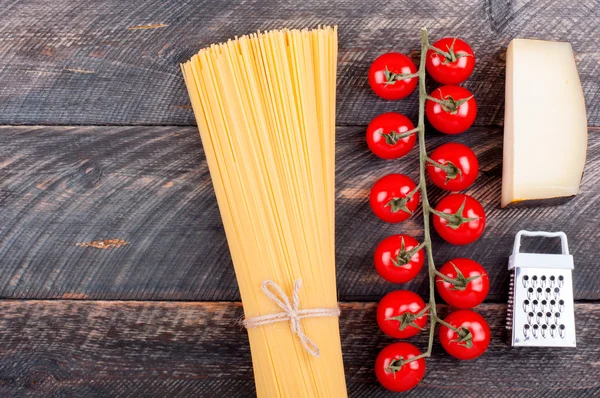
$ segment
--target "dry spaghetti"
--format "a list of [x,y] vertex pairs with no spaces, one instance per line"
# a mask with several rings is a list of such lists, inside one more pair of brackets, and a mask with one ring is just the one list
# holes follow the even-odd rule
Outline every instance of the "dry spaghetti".
[[292,297],[292,300],[284,293],[280,286],[270,280],[263,282],[262,289],[266,296],[275,302],[283,311],[277,313],[259,316],[244,320],[242,324],[247,328],[259,327],[272,324],[278,322],[289,321],[292,332],[297,335],[305,349],[313,356],[320,356],[320,351],[316,345],[304,332],[300,320],[304,318],[317,317],[324,317],[339,316],[340,312],[339,308],[330,308],[300,309],[300,303],[299,292],[301,285],[301,279],[295,281]]
[[[249,35],[204,49],[181,66],[197,121],[226,233],[243,302],[251,348],[257,392],[260,397],[345,397],[346,393],[340,345],[335,278],[334,235],[335,82],[337,54],[337,29],[326,27],[313,30],[283,30]],[[303,280],[301,309],[299,295],[299,279]]]

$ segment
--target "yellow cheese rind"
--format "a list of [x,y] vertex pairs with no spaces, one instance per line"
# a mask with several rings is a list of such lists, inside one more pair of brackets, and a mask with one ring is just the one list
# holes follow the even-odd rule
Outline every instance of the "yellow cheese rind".
[[515,39],[509,45],[507,52],[503,172],[501,207],[505,207],[514,202],[535,201],[573,196],[578,192],[585,163],[587,148],[587,120],[584,97],[570,43],[522,39]]

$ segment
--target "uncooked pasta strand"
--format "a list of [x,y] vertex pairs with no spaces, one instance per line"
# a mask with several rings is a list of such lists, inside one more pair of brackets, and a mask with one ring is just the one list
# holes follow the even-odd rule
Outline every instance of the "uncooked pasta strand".
[[[337,28],[323,27],[315,30],[282,30],[248,35],[203,49],[181,66],[203,143],[237,278],[246,318],[281,313],[282,309],[260,289],[264,281],[271,281],[291,297],[295,281],[303,280],[298,292],[299,310],[322,309],[321,314],[337,307],[335,276],[334,222],[335,218],[335,102],[337,51]],[[301,318],[300,324],[306,337],[318,347],[320,356],[312,356],[283,314],[276,322],[248,328],[257,394],[262,397],[345,397],[346,393],[337,316]]]

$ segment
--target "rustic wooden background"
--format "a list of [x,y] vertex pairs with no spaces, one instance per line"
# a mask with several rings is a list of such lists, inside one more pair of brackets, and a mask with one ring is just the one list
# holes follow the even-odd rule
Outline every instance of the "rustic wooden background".
[[[520,396],[535,397],[600,395],[600,295],[598,261],[600,250],[600,4],[597,0],[565,1],[489,0],[284,1],[276,0],[169,2],[154,0],[119,1],[113,0],[82,1],[0,0],[0,367],[0,396],[173,397],[254,396],[253,377],[246,335],[234,322],[242,314],[235,279],[204,156],[178,65],[204,45],[260,29],[338,24],[340,35],[337,120],[337,247],[339,294],[342,305],[342,337],[349,392],[352,397],[392,397],[376,383],[372,367],[377,352],[391,341],[376,330],[374,305],[386,292],[399,288],[380,279],[372,268],[372,251],[382,237],[399,232],[421,235],[420,215],[399,226],[383,224],[371,214],[367,201],[368,189],[377,178],[394,170],[417,176],[416,152],[399,162],[382,162],[369,153],[363,138],[365,125],[380,112],[395,110],[417,118],[417,95],[398,102],[386,102],[372,95],[365,79],[370,62],[380,53],[393,50],[410,54],[417,62],[420,26],[428,27],[432,38],[455,34],[469,41],[477,54],[477,68],[466,86],[474,92],[481,109],[474,129],[453,139],[470,145],[480,158],[481,173],[470,193],[482,202],[490,218],[484,238],[468,247],[454,247],[434,237],[436,262],[466,255],[484,264],[492,278],[489,302],[477,308],[493,326],[493,342],[486,356],[471,362],[456,362],[437,345],[425,379],[410,396]],[[581,192],[571,203],[558,207],[500,210],[505,47],[515,36],[572,42],[588,107],[589,151]],[[506,266],[514,234],[523,228],[567,231],[577,267],[574,272],[578,345],[576,350],[512,349],[504,344],[503,329],[508,284]],[[528,250],[557,250],[555,242],[527,240]],[[425,274],[403,287],[427,294]],[[430,130],[428,142],[430,149],[450,139]],[[434,204],[443,192],[431,189]],[[414,343],[425,346],[424,335]]]

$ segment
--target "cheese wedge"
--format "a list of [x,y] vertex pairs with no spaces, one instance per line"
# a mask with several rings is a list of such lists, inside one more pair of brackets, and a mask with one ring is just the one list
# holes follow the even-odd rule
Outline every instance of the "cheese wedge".
[[585,163],[587,147],[587,121],[584,97],[570,43],[520,39],[515,39],[508,45],[506,73],[503,173],[501,206],[516,205],[557,204],[572,198],[578,192]]

